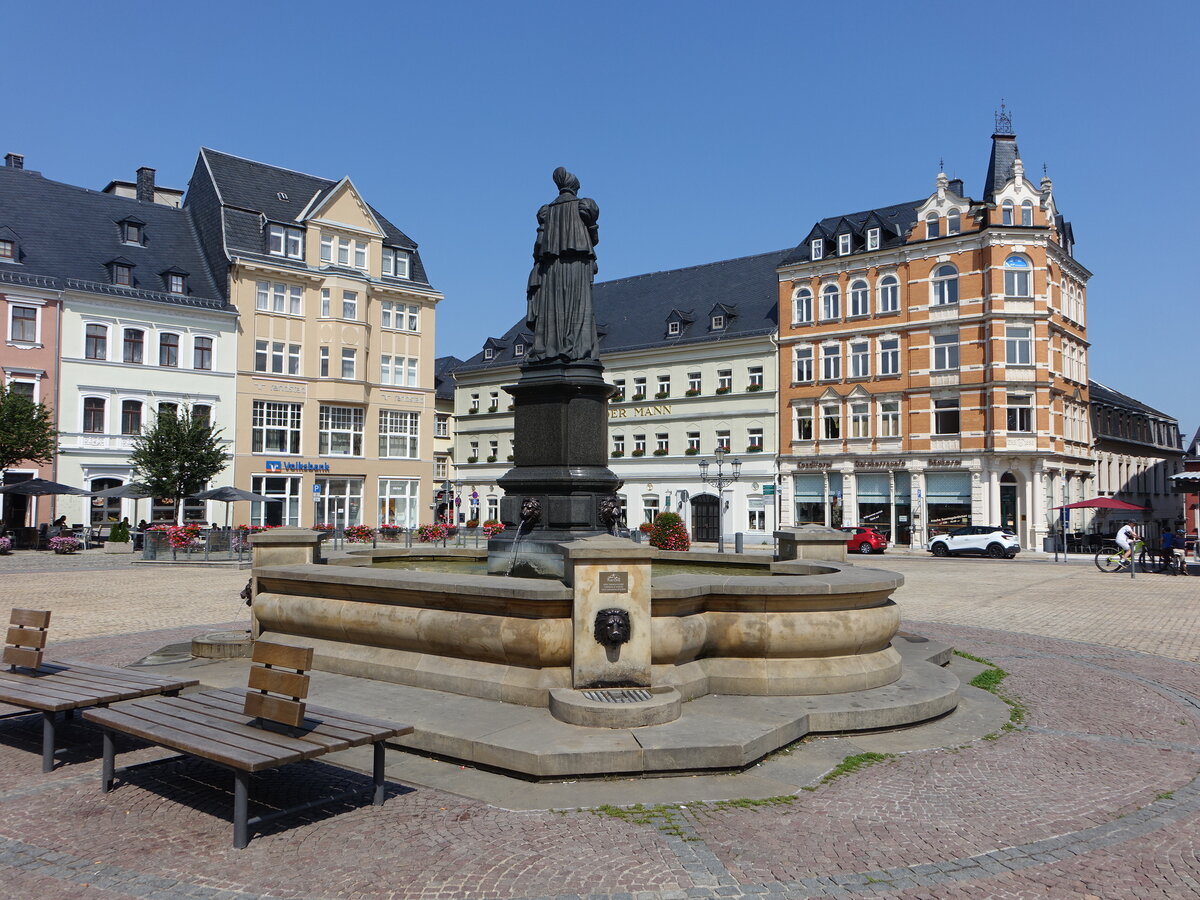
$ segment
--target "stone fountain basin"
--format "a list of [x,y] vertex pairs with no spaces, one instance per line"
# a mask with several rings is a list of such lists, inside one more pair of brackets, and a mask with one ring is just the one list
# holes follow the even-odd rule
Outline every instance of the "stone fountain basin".
[[[372,564],[381,559],[448,557],[484,560],[485,550],[372,550],[324,565],[286,565],[255,568],[257,591],[253,608],[256,637],[316,648],[315,668],[531,706],[548,706],[552,689],[571,688],[572,589],[558,581],[486,575],[382,569]],[[901,623],[891,594],[904,580],[897,574],[839,562],[804,560],[767,564],[761,557],[688,553],[688,562],[761,564],[770,576],[722,575],[719,564],[712,573],[653,575],[651,591],[651,649],[653,685],[676,688],[684,701],[710,693],[766,696],[825,694],[876,688],[900,678],[900,656],[890,644]]]

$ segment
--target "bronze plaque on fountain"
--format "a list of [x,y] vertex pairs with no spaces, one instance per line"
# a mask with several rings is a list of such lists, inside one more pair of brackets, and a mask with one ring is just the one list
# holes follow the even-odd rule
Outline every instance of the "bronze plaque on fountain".
[[629,573],[626,571],[601,571],[599,579],[599,593],[629,593]]

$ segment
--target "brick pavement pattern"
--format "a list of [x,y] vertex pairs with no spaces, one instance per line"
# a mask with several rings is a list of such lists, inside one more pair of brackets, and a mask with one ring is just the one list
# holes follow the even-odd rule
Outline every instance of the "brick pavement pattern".
[[[98,791],[99,741],[84,725],[65,725],[66,764],[45,776],[38,771],[39,722],[33,716],[0,721],[0,895],[48,898],[525,898],[686,899],[692,897],[1099,898],[1200,897],[1200,644],[1200,579],[1105,576],[1091,568],[988,560],[886,559],[870,562],[903,571],[909,581],[897,596],[908,628],[990,660],[1010,673],[1000,689],[1027,709],[1024,725],[959,747],[901,754],[772,803],[695,803],[633,813],[585,810],[510,812],[434,790],[394,784],[383,808],[354,802],[291,817],[257,835],[245,851],[229,847],[227,775],[195,761],[167,762],[135,772],[109,796]],[[201,629],[244,621],[235,598],[246,573],[125,567],[90,569],[49,568],[0,579],[0,601],[53,608],[72,656],[125,663]],[[332,794],[367,777],[316,762],[269,773],[251,788],[255,801],[266,806]],[[128,742],[121,762],[157,759],[164,753]]]

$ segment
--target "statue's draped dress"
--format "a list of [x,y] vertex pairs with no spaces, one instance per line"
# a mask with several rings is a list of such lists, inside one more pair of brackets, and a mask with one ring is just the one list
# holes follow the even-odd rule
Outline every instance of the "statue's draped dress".
[[566,362],[598,359],[597,336],[592,301],[592,281],[597,269],[594,248],[598,240],[598,206],[590,198],[579,198],[570,190],[563,190],[555,201],[542,207],[538,213],[538,234],[534,250],[535,264],[529,278],[527,323],[534,335],[533,347],[526,357],[529,362]]

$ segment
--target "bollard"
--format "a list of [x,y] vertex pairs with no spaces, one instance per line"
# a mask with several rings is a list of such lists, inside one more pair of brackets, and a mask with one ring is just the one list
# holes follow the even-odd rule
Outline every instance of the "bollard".
[[735,553],[742,554],[744,545],[744,534],[738,531],[735,535]]

